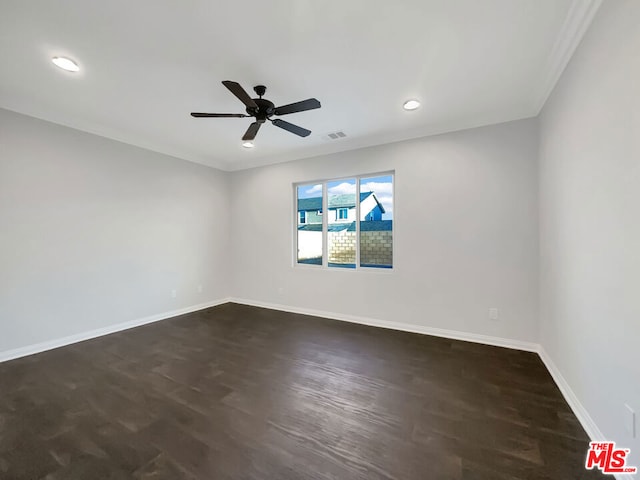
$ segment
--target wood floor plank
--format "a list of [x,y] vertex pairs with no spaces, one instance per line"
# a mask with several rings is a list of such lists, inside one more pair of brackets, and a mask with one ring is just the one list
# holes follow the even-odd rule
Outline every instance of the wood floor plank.
[[605,478],[597,472],[583,470],[589,440],[538,357],[532,353],[370,327],[233,304],[221,306],[9,362],[0,365],[0,478],[13,480],[102,479],[243,479],[401,480],[426,479],[477,480],[574,479]]

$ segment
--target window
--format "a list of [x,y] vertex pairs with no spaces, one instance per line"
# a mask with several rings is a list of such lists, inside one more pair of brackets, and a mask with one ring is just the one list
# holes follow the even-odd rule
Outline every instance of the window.
[[[295,201],[298,218],[296,233],[296,264],[310,264],[330,268],[362,269],[383,268],[388,269],[393,267],[393,217],[394,207],[393,186],[394,180],[393,173],[387,173],[321,182],[312,184],[303,184],[295,185]],[[322,215],[322,211],[328,211],[327,215]]]

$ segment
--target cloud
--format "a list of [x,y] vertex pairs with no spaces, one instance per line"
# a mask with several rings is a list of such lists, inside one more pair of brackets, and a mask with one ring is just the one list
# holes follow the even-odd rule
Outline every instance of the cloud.
[[316,184],[306,190],[306,194],[312,195],[313,194],[321,194],[322,192],[322,184]]
[[367,182],[361,184],[361,192],[374,192],[379,199],[383,195],[387,195],[391,196],[393,192],[393,184],[390,182]]
[[355,194],[355,184],[350,183],[345,182],[329,187],[328,190],[329,194]]

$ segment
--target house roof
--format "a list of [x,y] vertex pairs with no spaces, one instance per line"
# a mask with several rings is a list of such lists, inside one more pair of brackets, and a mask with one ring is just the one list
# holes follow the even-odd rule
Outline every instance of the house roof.
[[[355,207],[355,194],[342,194],[340,195],[330,195],[328,201],[328,208],[350,208]],[[313,211],[322,209],[322,197],[314,197],[310,198],[298,199],[298,211]],[[360,192],[360,202],[364,201],[367,198],[372,195],[378,204],[382,212],[385,213],[385,210],[373,192]]]
[[[393,220],[380,220],[378,221],[364,221],[360,222],[360,232],[369,231],[391,231],[393,227]],[[349,231],[355,231],[355,223],[354,221],[353,230]]]
[[298,199],[298,212],[303,210],[307,211],[314,210],[322,210],[322,197],[314,197],[311,198]]
[[[381,220],[379,221],[364,221],[360,222],[360,232],[369,231],[392,231],[393,225],[393,220]],[[355,222],[346,223],[330,223],[328,226],[328,232],[337,232],[344,231],[355,232],[356,228]],[[298,231],[322,231],[322,224],[305,224],[298,227]]]

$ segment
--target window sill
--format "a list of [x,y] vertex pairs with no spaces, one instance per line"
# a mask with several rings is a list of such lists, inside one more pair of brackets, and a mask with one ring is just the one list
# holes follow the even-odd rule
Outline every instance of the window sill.
[[368,267],[351,268],[345,267],[331,267],[322,265],[306,264],[301,264],[296,262],[292,266],[293,269],[310,270],[314,270],[330,272],[345,272],[358,273],[363,272],[369,274],[373,274],[392,275],[397,269],[397,267],[386,268]]

